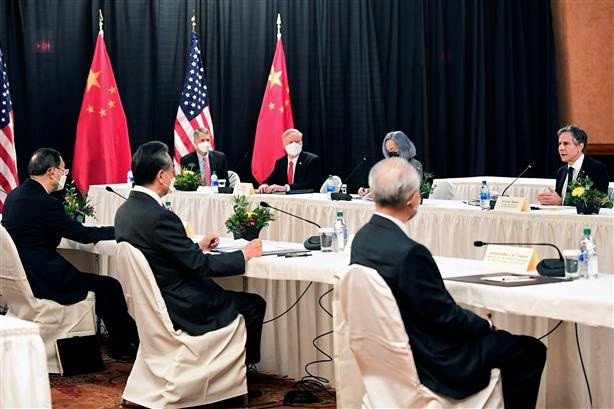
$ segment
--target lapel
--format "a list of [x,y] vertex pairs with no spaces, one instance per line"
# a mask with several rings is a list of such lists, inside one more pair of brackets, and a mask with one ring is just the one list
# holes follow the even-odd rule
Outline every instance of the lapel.
[[[298,157],[294,171],[294,182],[296,182],[297,178],[300,178],[302,173],[304,157],[304,153],[302,152],[301,152]],[[287,164],[286,162],[286,166],[287,168]]]

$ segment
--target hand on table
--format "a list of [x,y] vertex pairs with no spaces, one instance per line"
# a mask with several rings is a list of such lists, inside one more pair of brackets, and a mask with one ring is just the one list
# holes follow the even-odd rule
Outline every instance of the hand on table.
[[251,241],[241,250],[243,251],[245,260],[247,261],[254,257],[258,257],[262,256],[262,241],[259,239],[255,239]]
[[548,186],[549,192],[542,193],[538,194],[537,199],[540,204],[545,205],[561,205],[563,202],[562,198],[557,194],[555,190],[549,187]]
[[219,244],[219,235],[216,233],[211,233],[206,235],[205,235],[203,239],[199,242],[199,246],[203,251],[207,251],[217,247]]

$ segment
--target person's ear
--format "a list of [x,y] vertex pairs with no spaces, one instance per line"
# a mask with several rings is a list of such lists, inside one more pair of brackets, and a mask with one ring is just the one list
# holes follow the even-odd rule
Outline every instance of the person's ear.
[[416,191],[408,198],[407,205],[409,207],[413,210],[415,210],[418,206],[420,202],[420,192]]

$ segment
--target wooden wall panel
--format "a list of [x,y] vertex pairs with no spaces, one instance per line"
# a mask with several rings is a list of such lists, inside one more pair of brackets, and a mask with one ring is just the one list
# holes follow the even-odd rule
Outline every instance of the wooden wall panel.
[[614,0],[551,0],[557,60],[557,71],[559,102],[559,115],[561,125],[574,124],[586,130],[589,136],[588,152],[594,155],[614,155]]

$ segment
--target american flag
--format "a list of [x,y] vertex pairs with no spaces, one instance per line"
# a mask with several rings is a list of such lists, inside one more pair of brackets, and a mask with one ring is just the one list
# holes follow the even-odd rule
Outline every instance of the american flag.
[[0,187],[4,192],[0,191],[0,212],[2,211],[4,200],[7,194],[18,185],[18,180],[16,164],[16,154],[14,141],[13,124],[13,116],[12,107],[9,90],[9,85],[6,66],[1,48],[0,51],[0,115]]
[[191,50],[183,86],[181,96],[174,128],[174,154],[175,168],[179,170],[180,158],[185,155],[195,150],[193,143],[193,132],[199,128],[205,128],[209,130],[211,137],[211,145],[214,146],[213,141],[214,135],[212,122],[209,107],[208,92],[204,70],[198,43],[198,35],[192,31],[191,44]]

